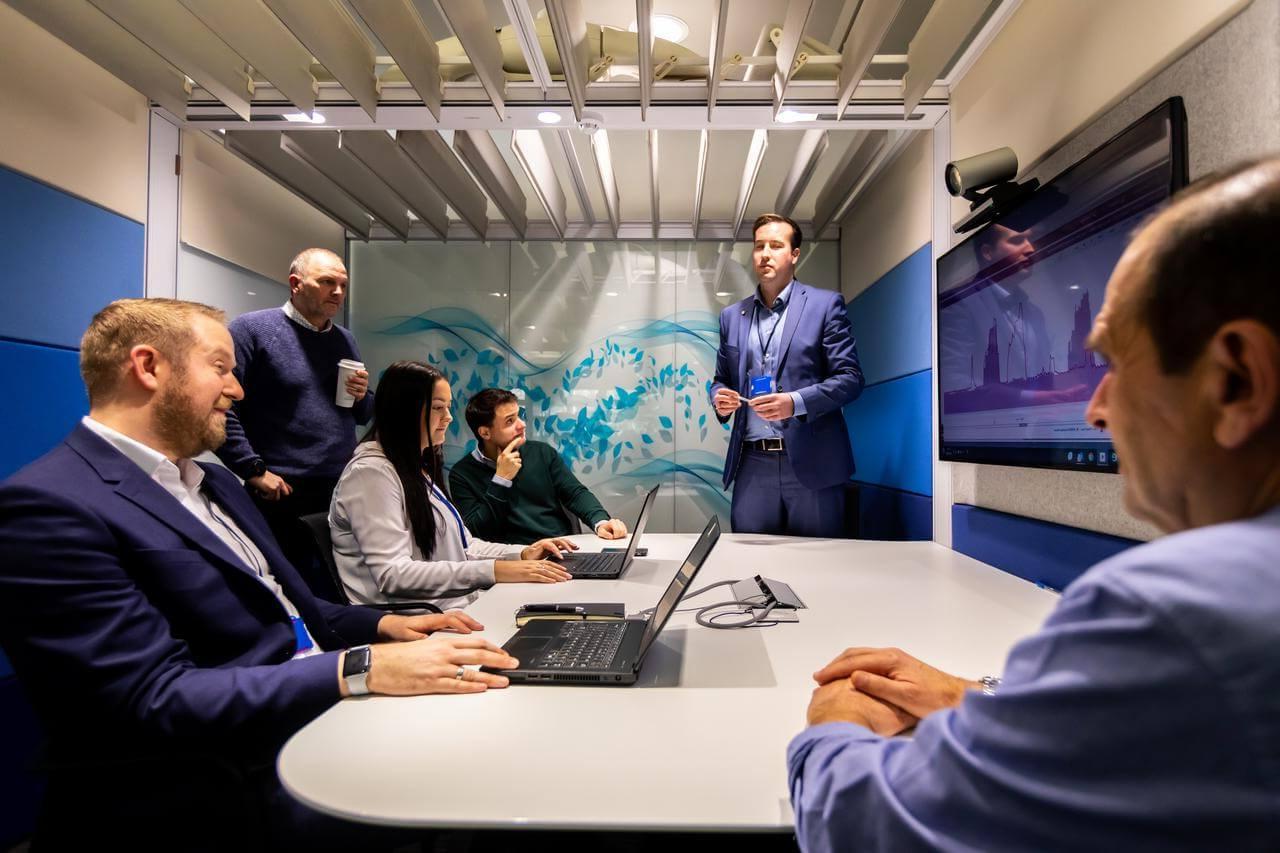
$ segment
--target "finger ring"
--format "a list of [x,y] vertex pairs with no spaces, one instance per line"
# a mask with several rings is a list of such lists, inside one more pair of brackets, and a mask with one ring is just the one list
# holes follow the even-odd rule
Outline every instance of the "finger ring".
[[463,666],[459,666],[455,675],[455,680],[464,680],[464,678],[466,671]]

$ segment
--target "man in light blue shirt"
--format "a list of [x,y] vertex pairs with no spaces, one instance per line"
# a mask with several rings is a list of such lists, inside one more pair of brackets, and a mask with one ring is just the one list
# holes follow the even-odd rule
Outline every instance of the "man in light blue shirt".
[[[1041,631],[1015,646],[1001,682],[973,682],[940,672],[896,649],[851,648],[818,672],[806,730],[789,746],[788,765],[799,840],[804,850],[1280,849],[1280,290],[1275,283],[1273,244],[1280,227],[1280,159],[1247,165],[1189,188],[1137,235],[1117,266],[1088,344],[1112,365],[1086,412],[1090,424],[1110,430],[1122,459],[1126,508],[1172,534],[1096,565],[1069,587]],[[918,722],[914,740],[887,738]]]

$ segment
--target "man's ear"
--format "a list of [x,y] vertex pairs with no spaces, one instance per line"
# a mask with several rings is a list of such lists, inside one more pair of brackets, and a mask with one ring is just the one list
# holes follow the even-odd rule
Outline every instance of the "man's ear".
[[492,435],[492,431],[490,427],[481,426],[477,430],[477,436],[482,442],[490,440],[490,436]]
[[1241,447],[1260,431],[1276,421],[1280,411],[1280,338],[1266,325],[1256,320],[1244,319],[1226,323],[1214,334],[1207,348],[1211,376],[1211,395],[1216,414],[1213,430],[1215,440],[1222,448],[1233,449]]
[[301,277],[295,274],[291,274],[288,281],[290,292],[292,293],[296,292],[301,282]]
[[128,372],[141,386],[151,391],[157,390],[159,386],[158,374],[162,357],[156,349],[149,345],[136,345],[130,350]]

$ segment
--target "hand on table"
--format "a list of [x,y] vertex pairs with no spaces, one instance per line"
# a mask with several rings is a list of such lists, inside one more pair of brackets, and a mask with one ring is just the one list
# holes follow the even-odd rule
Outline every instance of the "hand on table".
[[856,690],[892,704],[917,717],[922,718],[940,709],[959,705],[966,691],[981,686],[976,683],[942,672],[895,648],[873,648],[858,647],[847,649],[813,676],[822,685],[845,679]]

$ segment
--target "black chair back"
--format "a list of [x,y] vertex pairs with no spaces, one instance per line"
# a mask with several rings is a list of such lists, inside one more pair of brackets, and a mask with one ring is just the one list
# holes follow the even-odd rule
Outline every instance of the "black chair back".
[[[318,555],[328,570],[331,581],[338,597],[334,601],[348,604],[352,603],[347,595],[333,554],[332,539],[327,513],[313,513],[300,518],[309,531],[315,543]],[[407,611],[422,611],[440,613],[440,608],[430,602],[424,601],[411,602],[375,603],[367,606],[390,612]]]

